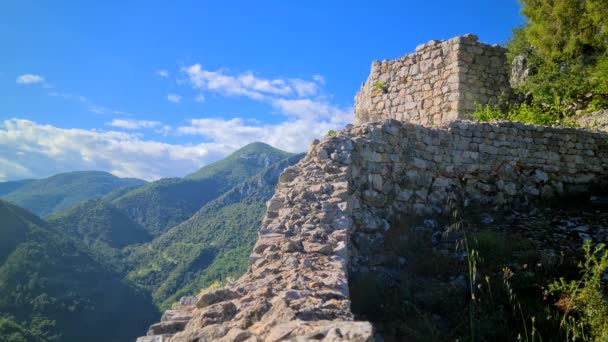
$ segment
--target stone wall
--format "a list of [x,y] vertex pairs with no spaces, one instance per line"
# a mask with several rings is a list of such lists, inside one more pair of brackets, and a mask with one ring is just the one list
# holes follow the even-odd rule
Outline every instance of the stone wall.
[[392,119],[429,126],[436,125],[450,121],[464,118],[475,109],[475,104],[495,103],[502,94],[508,96],[511,90],[509,83],[509,70],[504,49],[496,45],[492,46],[478,42],[475,35],[467,35],[444,41],[431,41],[416,48],[415,52],[394,60],[372,63],[371,73],[355,98],[355,124],[386,119]]
[[352,165],[349,169],[349,206],[353,223],[351,234],[352,269],[360,265],[381,264],[383,260],[373,259],[381,254],[386,233],[396,215],[417,216],[432,216],[447,213],[449,195],[456,195],[466,203],[482,205],[490,210],[495,207],[532,204],[538,201],[590,192],[608,185],[608,134],[570,128],[555,128],[510,122],[484,123],[457,121],[440,128],[431,128],[390,120],[379,123],[371,123],[353,128],[350,132],[353,137]]
[[269,202],[247,273],[235,282],[199,297],[197,307],[187,313],[193,317],[187,324],[182,320],[155,326],[148,336],[137,341],[298,341],[312,339],[322,341],[374,341],[371,323],[354,321],[350,306],[348,278],[352,273],[383,266],[382,249],[393,219],[398,215],[432,216],[446,212],[448,198],[455,193],[467,204],[481,203],[488,208],[527,203],[590,191],[608,185],[608,134],[569,128],[553,128],[508,122],[480,123],[457,121],[438,128],[432,128],[387,119],[348,128],[313,144],[305,158],[282,173],[275,194]]
[[367,322],[354,322],[350,309],[349,290],[347,281],[348,249],[348,233],[352,223],[348,216],[347,200],[348,192],[347,172],[353,146],[348,133],[342,132],[313,145],[304,159],[294,166],[287,168],[281,175],[274,195],[267,205],[267,209],[259,234],[259,238],[249,259],[249,268],[244,276],[221,289],[199,296],[197,306],[187,312],[189,323],[182,320],[168,320],[152,326],[147,336],[138,338],[138,342],[189,341],[290,341],[294,340],[353,341],[372,341],[372,325]]

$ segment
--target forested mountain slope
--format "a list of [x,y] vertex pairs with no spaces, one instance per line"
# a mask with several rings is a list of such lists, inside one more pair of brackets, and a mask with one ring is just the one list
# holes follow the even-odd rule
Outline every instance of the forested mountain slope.
[[[0,197],[21,207],[25,208],[42,217],[47,216],[68,208],[84,200],[102,197],[117,189],[127,186],[133,186],[145,184],[143,180],[131,178],[120,178],[106,172],[96,171],[78,171],[58,174],[44,179],[34,180],[28,180],[21,186],[16,187],[13,191],[4,194]],[[12,185],[16,182],[6,182],[11,184],[0,183],[0,188]]]
[[149,244],[136,248],[129,258],[128,263],[134,266],[133,271],[129,273],[128,278],[151,291],[156,302],[166,307],[183,295],[192,294],[214,282],[224,280],[228,277],[236,277],[245,271],[247,264],[247,258],[257,238],[257,231],[266,208],[265,203],[273,194],[279,175],[285,167],[295,164],[304,155],[296,155],[276,163],[260,173],[239,184],[218,198],[208,203],[187,220],[176,226]]
[[176,225],[186,220],[204,205],[246,179],[262,171],[269,166],[292,155],[262,143],[251,143],[235,152],[224,159],[206,166],[194,173],[184,178],[169,178],[150,183],[142,187],[129,192],[113,200],[114,205],[125,212],[130,218],[141,225],[153,235],[159,235]]
[[146,294],[122,281],[121,277],[94,260],[85,252],[85,248],[63,234],[53,229],[50,225],[26,210],[0,200],[0,335],[3,341],[125,341],[134,339],[152,321],[158,319],[159,313]]

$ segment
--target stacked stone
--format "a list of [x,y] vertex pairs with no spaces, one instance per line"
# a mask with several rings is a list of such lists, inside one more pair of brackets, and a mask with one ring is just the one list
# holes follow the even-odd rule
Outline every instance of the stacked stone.
[[183,331],[188,322],[192,319],[193,312],[199,299],[196,297],[182,297],[179,301],[173,305],[172,309],[165,311],[161,318],[160,322],[150,326],[147,336],[137,338],[137,342],[168,342],[173,335],[178,332]]
[[509,82],[510,70],[506,56],[506,49],[496,45],[492,46],[478,42],[476,37],[467,39],[461,39],[460,42],[452,44],[452,49],[458,50],[458,70],[459,84],[458,88],[459,98],[459,103],[457,111],[459,114],[457,118],[464,119],[466,115],[475,111],[477,105],[484,106],[488,104],[496,104],[501,98],[505,101],[508,101],[512,90]]
[[326,341],[372,341],[372,328],[369,322],[354,322],[350,309],[349,292],[347,280],[347,238],[351,223],[347,215],[347,172],[351,159],[352,143],[346,133],[341,133],[313,145],[305,158],[282,173],[274,195],[268,203],[259,238],[249,259],[249,267],[247,273],[235,282],[220,289],[201,295],[192,318],[183,331],[173,335],[169,341],[287,341],[312,339]]
[[394,60],[372,63],[371,73],[355,98],[355,123],[360,124],[389,118],[428,126],[437,125],[464,117],[475,109],[475,104],[485,105],[492,102],[496,102],[503,93],[508,95],[510,91],[508,76],[509,72],[504,48],[493,46],[477,42],[477,37],[471,34],[460,37],[456,37],[446,41],[433,40],[416,48],[415,52]]
[[456,121],[436,129],[389,120],[354,127],[350,132],[354,146],[349,174],[349,188],[351,192],[349,203],[353,225],[351,233],[351,246],[352,266],[380,264],[384,261],[374,257],[382,254],[385,238],[391,222],[397,215],[426,216],[447,213],[449,195],[455,194],[466,203],[477,203],[488,207],[521,204],[532,204],[536,201],[590,192],[608,185],[608,134],[570,128],[557,128],[508,122],[482,123]]

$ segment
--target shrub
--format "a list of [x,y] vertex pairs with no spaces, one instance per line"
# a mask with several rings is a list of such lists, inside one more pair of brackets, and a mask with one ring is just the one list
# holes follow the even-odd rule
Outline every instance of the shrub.
[[562,278],[549,284],[548,294],[555,294],[559,296],[559,300],[555,306],[563,312],[561,328],[565,330],[568,340],[599,341],[608,341],[608,302],[602,292],[602,276],[608,268],[608,254],[603,244],[593,248],[590,241],[586,241],[583,246],[584,260],[578,266],[582,275],[581,279],[569,281]]
[[543,106],[540,104],[534,103],[532,104],[523,103],[510,105],[506,111],[497,106],[488,105],[484,106],[478,105],[475,111],[470,116],[474,119],[480,121],[503,120],[515,121],[525,123],[548,125],[571,125],[571,120],[563,118],[560,112],[549,106]]

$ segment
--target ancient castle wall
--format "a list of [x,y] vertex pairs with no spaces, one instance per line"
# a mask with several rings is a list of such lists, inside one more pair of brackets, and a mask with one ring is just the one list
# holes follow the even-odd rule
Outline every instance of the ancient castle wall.
[[[372,341],[372,325],[367,322],[354,322],[350,307],[348,281],[348,233],[352,223],[348,215],[347,199],[348,193],[347,172],[353,145],[349,134],[342,132],[313,145],[305,158],[282,173],[274,195],[267,205],[267,210],[259,232],[259,238],[249,259],[249,268],[244,276],[223,288],[200,296],[189,322],[168,319],[152,326],[148,336],[139,338],[138,342],[189,341],[288,341],[297,337],[304,340],[343,341]],[[173,316],[165,314],[162,318]]]
[[392,119],[429,126],[437,125],[450,121],[464,118],[475,109],[476,103],[483,105],[496,102],[502,94],[510,94],[509,72],[504,48],[480,43],[475,35],[467,35],[443,41],[431,41],[416,48],[415,52],[394,60],[372,63],[371,73],[355,98],[355,124],[386,119]]
[[381,253],[386,233],[395,215],[430,216],[447,213],[450,194],[456,194],[467,203],[483,204],[489,209],[507,205],[529,203],[558,197],[591,192],[597,187],[608,187],[608,134],[570,128],[555,128],[511,122],[485,123],[457,121],[440,128],[431,128],[390,120],[355,127],[351,132],[354,146],[349,174],[350,207],[353,224],[351,233],[353,266],[370,263],[369,259]]
[[[383,246],[393,218],[397,215],[434,216],[446,212],[448,198],[455,193],[466,202],[491,207],[525,203],[588,191],[608,185],[608,134],[569,128],[554,128],[509,122],[483,123],[457,121],[441,127],[433,128],[391,120],[353,126],[314,143],[304,159],[281,174],[275,195],[269,201],[247,273],[235,282],[199,297],[190,322],[168,320],[154,326],[149,336],[140,338],[139,342],[166,341],[290,341],[311,338],[324,341],[374,341],[370,322],[355,322],[351,311],[348,280],[351,273],[383,266]],[[162,317],[173,317],[177,312]]]

